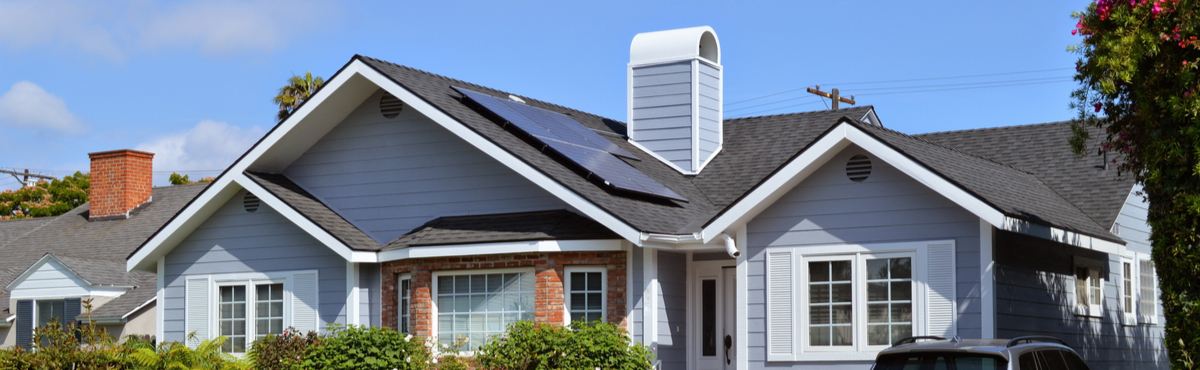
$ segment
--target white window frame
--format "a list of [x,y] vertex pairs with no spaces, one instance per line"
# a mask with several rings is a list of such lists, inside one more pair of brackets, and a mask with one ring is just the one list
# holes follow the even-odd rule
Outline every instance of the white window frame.
[[855,319],[862,325],[855,325],[858,337],[864,339],[860,347],[867,351],[879,351],[892,346],[890,337],[889,343],[881,345],[869,345],[869,321],[868,296],[867,291],[868,287],[866,273],[866,263],[868,259],[883,259],[910,258],[910,300],[913,308],[910,314],[910,336],[919,335],[919,328],[917,319],[918,313],[924,312],[924,304],[918,304],[918,274],[917,265],[918,255],[914,252],[863,253],[858,255],[856,273],[861,273],[862,282],[856,281],[861,276],[855,275],[851,277],[858,295],[862,297],[861,305],[862,309],[858,310],[859,303],[855,303]]
[[[396,320],[397,330],[403,333],[411,334],[412,305],[412,276],[408,273],[397,275],[396,284]],[[406,300],[409,306],[408,314],[406,316],[403,311]],[[407,281],[410,284],[407,292],[403,290],[403,282]],[[405,327],[404,317],[407,316],[409,321],[407,327]]]
[[[800,289],[801,317],[800,338],[804,352],[857,352],[860,344],[860,336],[856,326],[860,324],[858,312],[855,307],[861,303],[861,296],[855,280],[860,271],[857,261],[857,254],[841,254],[835,255],[812,256],[802,259],[800,271]],[[844,261],[849,262],[851,269],[851,300],[852,304],[851,345],[847,346],[812,346],[810,334],[811,307],[810,294],[810,271],[809,264],[815,262],[833,262],[835,261]]]
[[[607,296],[609,289],[607,280],[608,276],[606,267],[602,266],[568,266],[564,268],[564,284],[563,288],[564,296],[563,303],[564,301],[564,317],[563,321],[565,325],[570,325],[571,319],[571,293],[572,281],[571,277],[572,273],[600,273],[601,279],[601,315],[600,322],[608,322],[607,311],[608,307],[607,302]],[[591,291],[586,292],[591,293]]]
[[[1141,303],[1148,299],[1150,300],[1150,306],[1153,312],[1145,313],[1138,311],[1134,311],[1137,315],[1137,321],[1139,324],[1158,325],[1159,293],[1159,288],[1157,285],[1157,269],[1150,255],[1144,254],[1139,254],[1134,257],[1135,265],[1135,274],[1138,278],[1136,291],[1137,297],[1135,303],[1139,308]],[[1150,274],[1151,279],[1152,293],[1151,297],[1144,297],[1141,293],[1141,262],[1148,261],[1153,268]]]
[[[1137,263],[1134,258],[1124,256],[1120,258],[1118,288],[1118,293],[1119,305],[1121,312],[1122,324],[1128,326],[1133,326],[1137,324],[1137,317],[1139,300],[1138,299],[1138,290],[1140,289]],[[1126,280],[1131,286],[1128,294],[1125,288]],[[1125,268],[1128,264],[1129,270],[1127,275]]]
[[[1104,262],[1094,259],[1085,257],[1075,256],[1073,262],[1071,273],[1072,279],[1072,285],[1075,291],[1070,303],[1076,316],[1098,318],[1102,317],[1105,296],[1104,295],[1104,289],[1105,277],[1103,273]],[[1087,269],[1087,276],[1083,283],[1084,292],[1079,292],[1078,281],[1078,271],[1081,267]],[[1098,303],[1092,303],[1091,289],[1093,282],[1093,278],[1098,279],[1099,287],[1097,299]],[[1080,294],[1085,294],[1087,304],[1082,306],[1078,303]]]
[[[255,310],[257,301],[256,297],[257,292],[256,285],[267,284],[283,284],[283,313],[284,329],[291,326],[293,318],[292,307],[293,298],[292,294],[293,274],[311,271],[297,271],[278,273],[253,273],[214,275],[210,275],[209,308],[209,332],[213,338],[221,336],[220,327],[220,288],[227,286],[244,286],[246,290],[246,350],[250,349],[257,336]],[[230,352],[237,356],[246,352]]]
[[[437,351],[439,342],[438,333],[438,327],[440,311],[438,304],[438,283],[439,277],[448,276],[475,275],[510,273],[529,273],[533,278],[534,284],[536,285],[537,275],[536,270],[530,266],[523,268],[480,269],[437,271],[431,273],[430,291],[431,295],[430,304],[431,304],[430,341],[434,344],[435,352]],[[533,292],[534,296],[532,301],[534,305],[530,308],[532,314],[536,316],[536,287]],[[459,354],[465,356],[473,356],[474,351],[458,351]]]

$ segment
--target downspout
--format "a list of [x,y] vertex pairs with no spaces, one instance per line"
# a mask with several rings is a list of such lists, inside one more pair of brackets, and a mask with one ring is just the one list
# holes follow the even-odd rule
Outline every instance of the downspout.
[[719,236],[724,240],[725,250],[727,254],[731,257],[736,259],[740,256],[740,252],[738,248],[734,239],[727,234],[723,233]]

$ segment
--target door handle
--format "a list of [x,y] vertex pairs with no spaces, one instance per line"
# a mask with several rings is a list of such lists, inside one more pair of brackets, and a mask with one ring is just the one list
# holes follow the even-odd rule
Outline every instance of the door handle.
[[727,364],[731,364],[731,359],[729,355],[732,344],[732,337],[728,334],[724,336],[724,343],[725,357]]

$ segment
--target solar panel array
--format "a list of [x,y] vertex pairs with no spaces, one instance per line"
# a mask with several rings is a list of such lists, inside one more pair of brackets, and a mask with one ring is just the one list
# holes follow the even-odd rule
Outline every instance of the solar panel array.
[[683,197],[630,165],[616,156],[637,160],[636,156],[597,134],[567,115],[531,106],[518,102],[455,86],[455,89],[480,106],[503,119],[508,124],[531,136],[610,186],[627,191],[666,198],[687,201]]

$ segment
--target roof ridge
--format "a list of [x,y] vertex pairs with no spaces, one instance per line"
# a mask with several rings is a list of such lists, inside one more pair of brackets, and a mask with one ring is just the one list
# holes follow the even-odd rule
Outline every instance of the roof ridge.
[[822,113],[853,110],[868,109],[874,109],[873,105],[865,105],[861,106],[836,110],[830,109],[826,109],[809,111],[795,112],[779,113],[767,115],[749,116],[730,118],[724,118],[723,121],[727,123],[733,121],[754,120],[790,116],[801,116]]
[[944,134],[993,131],[1024,128],[1040,126],[1047,126],[1063,124],[1068,124],[1074,122],[1073,120],[1060,120],[1062,121],[1057,121],[1034,123],[1003,126],[987,127],[953,130],[934,131],[925,133],[915,134],[912,136],[928,136]]
[[548,106],[557,108],[568,111],[581,113],[599,118],[616,122],[626,125],[624,121],[617,120],[604,116],[540,99],[495,88],[443,75],[418,68],[360,54],[356,56],[411,71],[424,74],[454,83],[464,84],[469,85],[474,88],[492,91],[510,95],[516,96]]

